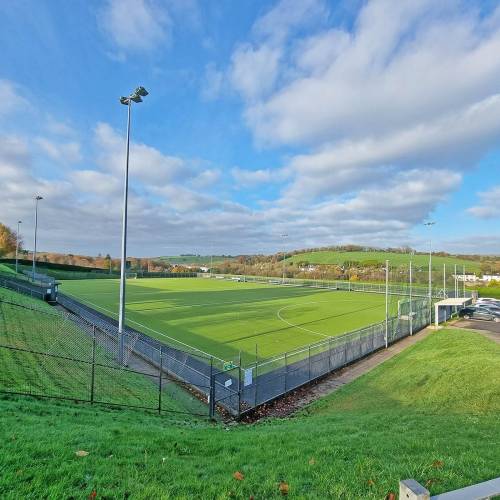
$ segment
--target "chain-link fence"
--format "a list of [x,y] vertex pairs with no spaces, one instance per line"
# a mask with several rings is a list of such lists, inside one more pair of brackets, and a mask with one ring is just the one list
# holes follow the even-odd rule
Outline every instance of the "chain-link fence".
[[[44,316],[42,335],[37,336],[47,342],[54,336],[59,350],[38,349],[34,343],[11,342],[16,336],[11,327],[8,333],[10,341],[1,345],[0,350],[12,352],[18,357],[27,356],[30,360],[22,363],[23,369],[10,378],[11,392],[33,393],[43,395],[147,408],[167,409],[166,397],[162,403],[165,386],[175,383],[195,391],[199,399],[209,403],[208,412],[213,417],[217,406],[237,417],[290,391],[355,361],[421,329],[430,323],[434,312],[424,291],[420,294],[413,289],[414,307],[398,307],[398,314],[380,323],[262,360],[256,355],[254,362],[244,366],[236,360],[230,364],[170,337],[163,343],[127,326],[121,335],[116,320],[60,292],[57,303],[65,309],[65,314]],[[340,290],[345,286],[351,286],[351,291],[383,293],[385,285],[337,282],[309,282],[302,280],[294,286],[317,286]],[[51,383],[35,382],[39,371],[52,373],[52,366],[64,365],[67,373],[76,372],[74,380],[68,381],[62,376],[59,385],[53,381],[59,377],[50,374]],[[0,285],[29,294],[35,293],[24,283],[16,284],[13,278],[0,280]],[[393,284],[389,293],[399,297],[406,297],[407,289]],[[20,327],[22,331],[29,322],[22,320]],[[22,389],[15,390],[17,383]],[[122,387],[130,385],[128,391]],[[2,308],[8,307],[4,301]]]
[[159,412],[187,413],[203,416],[208,416],[207,406],[190,392],[179,388],[180,381],[170,373],[170,364],[179,362],[159,348],[156,366],[135,355],[135,350],[142,340],[127,332],[124,336],[123,344],[125,352],[124,362],[120,362],[120,345],[116,337],[104,328],[69,312],[63,313],[56,311],[42,303],[38,306],[29,299],[3,290],[0,296],[0,391],[5,392],[155,410]]

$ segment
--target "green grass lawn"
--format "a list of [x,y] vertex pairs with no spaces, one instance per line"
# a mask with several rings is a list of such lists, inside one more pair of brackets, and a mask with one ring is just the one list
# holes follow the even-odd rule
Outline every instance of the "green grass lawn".
[[211,261],[214,264],[223,262],[228,261],[234,260],[234,257],[212,256],[200,256],[197,255],[193,256],[162,256],[157,259],[161,260],[166,261],[173,265],[191,265],[210,266]]
[[480,297],[489,297],[496,298],[500,299],[500,287],[490,286],[486,287],[481,287],[477,288]]
[[[355,261],[362,263],[366,261],[376,261],[381,264],[385,264],[385,260],[389,260],[392,267],[404,265],[409,263],[409,255],[405,254],[386,252],[377,252],[373,251],[367,252],[348,252],[326,251],[313,252],[303,253],[294,255],[286,260],[294,263],[307,261],[312,264],[335,264],[342,265],[344,262]],[[449,267],[449,273],[456,263],[461,274],[463,265],[468,272],[479,272],[479,262],[460,259],[453,257],[445,257],[433,256],[432,260],[433,264],[433,269],[442,270],[445,263]],[[417,267],[424,267],[428,266],[428,255],[413,255],[413,264]]]
[[[435,332],[391,360],[292,418],[249,425],[226,426],[187,419],[182,421],[145,414],[138,411],[98,410],[87,405],[56,404],[19,398],[0,398],[2,421],[0,432],[0,497],[7,499],[30,498],[115,498],[146,499],[153,498],[260,499],[281,498],[279,482],[288,484],[290,498],[308,498],[383,499],[390,491],[397,492],[399,479],[414,478],[436,494],[500,476],[500,373],[498,369],[500,346],[476,333],[450,329]],[[77,450],[88,451],[88,456],[76,457]],[[235,479],[233,474],[238,471],[244,476],[242,480]]]
[[[292,287],[268,284],[244,283],[204,278],[162,279],[147,279],[127,280],[126,309],[127,321],[133,327],[168,343],[182,342],[225,360],[236,360],[241,350],[243,361],[254,361],[256,344],[259,357],[264,358],[313,343],[381,321],[385,318],[385,297],[379,294],[332,291],[301,287]],[[118,280],[97,281],[93,280],[64,281],[60,290],[114,317],[118,311]],[[393,312],[397,307],[397,298],[391,297]]]
[[[85,400],[90,399],[92,370],[92,338],[72,321],[68,320],[44,302],[0,288],[0,391],[27,393],[37,395]],[[115,361],[114,353],[97,346],[95,360],[97,364],[94,371],[94,400],[98,402],[158,408],[158,377],[148,376],[125,370]],[[165,379],[163,387],[162,409],[207,414],[207,409],[202,403],[170,381]]]

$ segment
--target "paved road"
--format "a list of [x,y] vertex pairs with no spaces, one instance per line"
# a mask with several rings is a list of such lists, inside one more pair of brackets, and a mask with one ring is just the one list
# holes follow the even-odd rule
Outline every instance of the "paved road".
[[480,331],[493,340],[500,342],[500,322],[498,323],[492,321],[474,320],[469,320],[461,319],[456,322],[454,326],[467,329],[476,330]]

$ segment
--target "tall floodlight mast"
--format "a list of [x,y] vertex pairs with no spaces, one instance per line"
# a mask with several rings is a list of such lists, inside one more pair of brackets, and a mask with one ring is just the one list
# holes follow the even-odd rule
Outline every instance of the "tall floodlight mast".
[[34,247],[32,267],[32,279],[33,283],[35,281],[36,271],[36,264],[37,242],[37,238],[38,216],[38,205],[39,201],[43,199],[43,197],[38,195],[34,197],[35,201],[35,217],[34,240]]
[[429,324],[432,324],[432,230],[432,226],[436,224],[434,221],[430,221],[423,224],[429,229],[429,267],[428,271],[429,275],[429,282],[428,286],[429,286],[428,292],[429,306]]
[[120,363],[124,363],[124,337],[123,332],[125,316],[125,289],[126,267],[127,224],[128,198],[128,183],[129,161],[130,140],[131,112],[132,102],[137,103],[142,102],[142,97],[149,95],[145,88],[141,86],[136,88],[134,92],[127,97],[120,97],[120,103],[127,106],[128,110],[127,117],[126,152],[126,160],[124,182],[122,225],[121,255],[120,274],[120,289],[119,312],[119,335],[120,339],[119,352],[119,359]]

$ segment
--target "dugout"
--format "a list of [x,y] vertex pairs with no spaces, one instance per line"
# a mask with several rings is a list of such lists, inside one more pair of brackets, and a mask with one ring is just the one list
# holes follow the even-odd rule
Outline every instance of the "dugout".
[[439,301],[434,304],[435,310],[435,325],[437,328],[440,322],[444,322],[452,316],[454,310],[464,307],[472,303],[472,297],[467,298],[462,296],[462,298],[458,297],[459,298],[450,298]]

